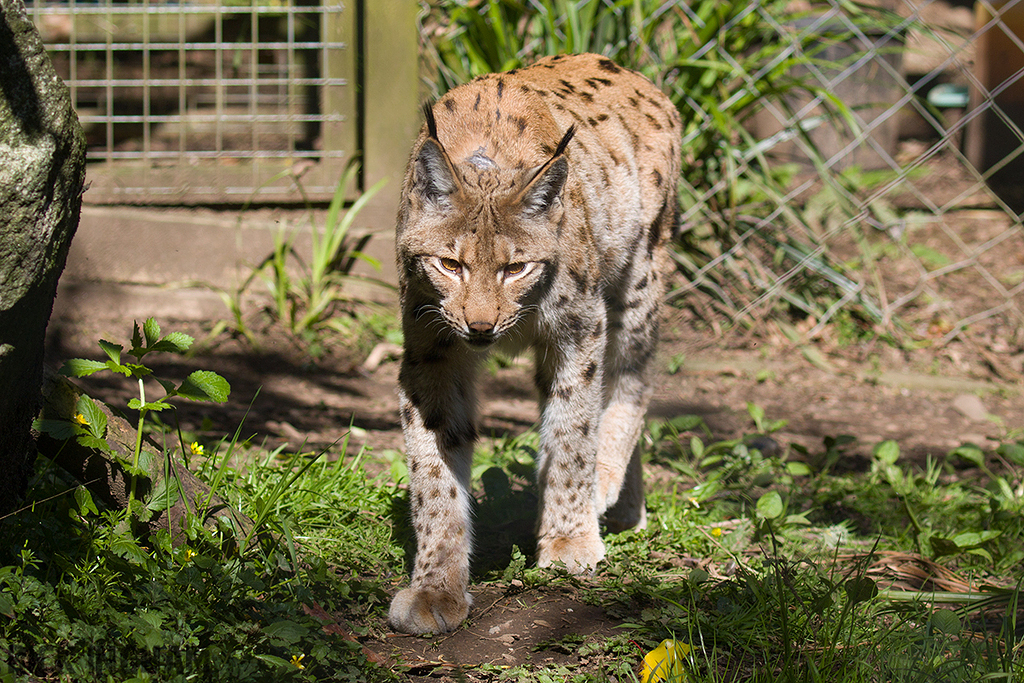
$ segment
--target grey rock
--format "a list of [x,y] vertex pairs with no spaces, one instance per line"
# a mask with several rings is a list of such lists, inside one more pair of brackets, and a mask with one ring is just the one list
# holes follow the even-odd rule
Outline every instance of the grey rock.
[[21,0],[0,0],[0,201],[0,471],[0,512],[12,509],[27,480],[29,454],[35,451],[29,427],[39,408],[44,338],[56,289],[78,221],[85,175],[85,139],[65,85],[56,73]]
[[953,399],[952,405],[954,409],[972,421],[981,422],[986,420],[989,414],[981,400],[978,396],[971,394],[960,394]]

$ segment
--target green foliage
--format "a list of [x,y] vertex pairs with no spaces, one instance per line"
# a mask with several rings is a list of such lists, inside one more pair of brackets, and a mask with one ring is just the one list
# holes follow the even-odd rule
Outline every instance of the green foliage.
[[[616,635],[571,636],[543,646],[582,658],[583,668],[536,662],[474,666],[467,679],[503,681],[633,681],[643,656],[668,637],[691,647],[685,660],[687,681],[827,681],[837,683],[1022,680],[1019,578],[1024,561],[1024,441],[1009,439],[993,450],[967,443],[921,466],[891,440],[866,447],[849,436],[828,437],[818,447],[796,448],[782,443],[782,424],[752,403],[750,436],[718,440],[698,415],[650,421],[643,443],[648,473],[648,529],[607,535],[607,559],[589,579],[533,566],[536,492],[532,473],[539,437],[533,432],[493,439],[477,448],[472,468],[479,530],[473,579],[513,593],[520,590],[571,592],[622,622]],[[406,489],[367,477],[362,467],[367,452],[348,457],[344,440],[339,455],[261,449],[240,437],[241,425],[233,436],[192,455],[194,469],[216,494],[257,521],[256,530],[240,542],[227,524],[209,528],[189,519],[178,545],[164,531],[140,540],[122,518],[46,462],[32,482],[28,504],[0,527],[0,680],[325,680],[358,681],[395,680],[399,675],[375,665],[352,637],[379,639],[389,592],[405,558]],[[921,553],[920,561],[979,579],[963,592],[900,591],[886,586],[873,561],[889,551]],[[61,425],[67,438],[94,437],[103,433],[102,411],[84,401],[78,409],[84,420]],[[109,361],[128,368],[113,344],[105,344]],[[141,346],[155,347],[159,332]]]
[[[309,211],[309,251],[302,254],[297,245],[301,234],[298,229],[289,230],[282,228],[275,236],[274,248],[252,271],[234,293],[221,292],[222,298],[233,315],[233,322],[222,322],[214,333],[231,326],[257,347],[257,340],[246,323],[242,301],[257,278],[264,283],[271,303],[265,309],[274,323],[282,325],[292,336],[314,347],[319,335],[326,329],[338,329],[349,316],[337,316],[354,302],[344,287],[357,277],[352,270],[360,260],[379,270],[380,264],[364,251],[372,236],[368,234],[355,239],[350,233],[354,222],[361,211],[385,184],[387,180],[381,180],[360,195],[346,209],[345,200],[359,173],[359,165],[354,159],[346,168],[328,206],[323,226],[319,226],[313,205],[306,196],[299,178],[294,179]],[[358,278],[385,287],[391,286],[377,280]]]
[[[266,541],[238,550],[230,529],[206,530],[199,524],[189,524],[187,538],[175,547],[163,531],[144,545],[119,523],[119,515],[99,509],[82,487],[69,497],[66,482],[47,469],[36,480],[30,493],[35,504],[10,518],[0,531],[0,651],[17,680],[100,680],[144,677],[148,680],[186,681],[197,675],[203,680],[271,681],[286,680],[390,681],[390,675],[369,663],[357,644],[338,636],[348,630],[347,621],[378,611],[385,597],[377,586],[328,566],[319,555],[304,555],[300,563],[286,541]],[[367,538],[380,533],[365,514],[386,514],[387,503],[381,494],[356,501],[341,492],[342,486],[366,486],[366,477],[357,466],[340,462],[294,479],[295,487],[324,493],[322,505],[337,504],[336,521],[344,517],[347,533]],[[254,465],[248,477],[276,479],[283,468]],[[280,527],[306,521],[306,510],[297,508],[274,525]],[[323,489],[328,480],[338,488]],[[304,670],[291,663],[297,657]]]
[[[698,417],[685,416],[672,420],[651,420],[647,442],[654,467],[669,466],[679,474],[668,486],[654,484],[648,494],[649,529],[607,537],[608,563],[590,589],[589,599],[625,621],[629,640],[642,646],[629,657],[634,663],[668,637],[692,646],[687,662],[686,681],[834,681],[838,682],[1015,680],[1024,674],[1024,662],[1019,655],[1019,587],[979,593],[940,593],[882,590],[867,565],[885,547],[912,553],[916,539],[905,534],[910,510],[915,512],[918,537],[927,533],[935,562],[1003,577],[1019,576],[1022,564],[1021,487],[1024,471],[1002,453],[1021,454],[1019,443],[1004,444],[990,454],[969,445],[953,451],[945,468],[930,466],[921,472],[903,462],[898,444],[887,440],[874,447],[869,472],[830,475],[837,453],[848,453],[858,445],[849,438],[828,438],[820,455],[804,449],[797,469],[786,451],[758,458],[756,449],[738,447],[757,438],[706,443],[709,431]],[[861,541],[848,529],[829,527],[830,495],[842,495],[843,516],[873,520],[878,525],[861,530]],[[951,473],[957,458],[994,473],[986,486],[963,486]],[[841,559],[839,548],[853,542],[870,548],[853,559]],[[613,641],[591,642],[596,649],[616,647]],[[751,417],[764,419],[763,411],[751,409]]]
[[[376,520],[388,514],[394,497],[390,488],[368,482],[357,457],[345,464],[345,443],[337,461],[298,453],[279,465],[275,451],[238,469],[232,466],[251,446],[239,440],[241,425],[232,438],[198,464],[197,475],[216,493],[255,520],[253,531],[241,540],[226,515],[210,526],[189,509],[174,539],[166,528],[139,538],[120,511],[106,509],[81,485],[73,484],[47,462],[30,485],[29,504],[9,517],[0,528],[0,649],[4,654],[3,680],[215,680],[262,681],[296,680],[391,681],[392,675],[371,663],[349,632],[347,621],[379,612],[387,597],[376,582],[359,576],[378,575],[400,555],[390,542],[389,530]],[[227,381],[212,372],[194,371],[181,385],[158,379],[167,394],[157,401],[146,400],[142,381],[153,373],[140,362],[124,363],[121,345],[102,341],[108,361],[69,360],[63,371],[77,377],[106,369],[139,380],[141,396],[131,403],[140,413],[139,440],[146,412],[171,409],[170,398],[225,401],[230,390]],[[74,438],[90,448],[104,444],[107,416],[85,395],[78,402],[75,421],[39,421],[36,426],[57,438]],[[186,352],[193,340],[182,334],[163,335],[153,319],[135,328],[128,354],[140,361],[152,351]],[[164,476],[141,504],[128,504],[128,513],[143,519],[178,502],[176,479]],[[123,463],[135,478],[149,477],[159,457],[137,448],[134,463]],[[196,457],[206,454],[197,444],[186,450]],[[300,544],[315,544],[318,553],[304,553]]]
[[[140,362],[150,353],[186,354],[194,341],[191,336],[175,332],[161,336],[161,328],[154,318],[148,318],[141,328],[135,322],[127,355],[134,357],[137,362],[122,361],[123,345],[100,339],[99,345],[108,360],[69,359],[61,368],[60,373],[70,377],[84,377],[103,371],[109,371],[137,381],[140,396],[129,401],[128,408],[139,412],[133,456],[130,461],[122,461],[121,465],[131,476],[127,513],[144,520],[174,504],[178,497],[177,482],[166,477],[158,482],[144,507],[137,506],[135,498],[139,479],[148,480],[156,474],[154,453],[142,450],[147,415],[175,408],[169,399],[181,397],[194,401],[226,402],[230,393],[230,385],[224,378],[211,371],[196,370],[177,386],[174,382],[154,377],[166,394],[157,400],[147,400],[145,380],[152,376],[152,370]],[[105,439],[107,427],[107,417],[90,397],[82,394],[77,401],[72,421],[49,419],[36,420],[33,427],[59,440],[75,439],[82,446],[102,451],[112,457],[117,457]],[[183,453],[187,449],[179,434]]]
[[[822,57],[828,47],[877,29],[885,33],[903,21],[880,10],[851,3],[836,3],[823,20],[823,10],[793,10],[798,6],[784,0],[739,1],[695,0],[679,4],[658,0],[485,0],[432,0],[424,19],[424,43],[437,95],[480,74],[520,67],[548,54],[597,52],[646,75],[671,97],[683,117],[683,174],[680,191],[685,233],[674,255],[689,284],[675,293],[703,292],[714,311],[734,320],[749,319],[779,303],[786,309],[824,322],[844,307],[876,323],[885,319],[865,284],[879,284],[866,257],[863,264],[868,283],[830,258],[829,241],[839,230],[859,231],[853,219],[861,214],[857,193],[882,179],[853,170],[838,174],[829,169],[808,132],[822,125],[857,131],[850,107],[811,74],[845,70],[865,55],[856,53],[838,64]],[[798,139],[820,177],[822,202],[803,205],[793,200],[791,187],[797,167],[776,164],[768,156],[775,145],[789,139]],[[792,125],[767,140],[755,140],[749,131],[751,118],[765,107],[784,113]],[[798,115],[793,104],[801,98],[822,103],[815,111]],[[890,225],[899,217],[880,206],[882,226]],[[819,231],[823,207],[830,227]]]

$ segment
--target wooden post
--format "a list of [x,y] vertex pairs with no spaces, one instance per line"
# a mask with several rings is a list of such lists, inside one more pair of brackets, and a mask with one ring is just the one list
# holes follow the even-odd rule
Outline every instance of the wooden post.
[[383,191],[397,209],[400,187],[410,148],[421,124],[419,116],[418,39],[416,20],[420,5],[412,0],[368,0],[364,6],[364,124],[363,128],[364,182],[367,188],[382,178],[389,178],[388,185]]

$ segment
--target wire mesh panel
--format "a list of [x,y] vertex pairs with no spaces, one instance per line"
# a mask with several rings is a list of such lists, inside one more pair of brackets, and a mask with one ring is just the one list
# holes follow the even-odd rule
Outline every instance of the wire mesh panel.
[[303,188],[310,197],[330,196],[339,173],[337,162],[328,171],[321,162],[349,158],[354,152],[356,133],[351,17],[339,4],[301,4],[293,0],[244,0],[223,4],[193,0],[182,2],[139,0],[129,2],[68,0],[56,3],[36,2],[28,7],[46,42],[59,73],[66,80],[87,136],[91,202],[210,203],[297,199],[295,178],[301,175]]

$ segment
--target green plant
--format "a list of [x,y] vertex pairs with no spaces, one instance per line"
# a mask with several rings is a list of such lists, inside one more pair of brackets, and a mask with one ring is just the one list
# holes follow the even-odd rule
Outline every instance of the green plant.
[[[349,621],[378,613],[385,598],[377,584],[354,575],[358,564],[329,566],[319,554],[289,548],[289,543],[264,541],[242,549],[226,541],[232,532],[194,525],[179,545],[172,545],[168,535],[160,533],[144,544],[123,528],[117,516],[79,495],[67,496],[67,483],[59,473],[47,468],[35,480],[29,495],[32,505],[6,520],[0,532],[0,653],[16,680],[125,680],[132,678],[181,682],[193,679],[255,682],[293,680],[385,681],[394,677],[371,661],[349,632]],[[322,504],[333,503],[335,520],[361,541],[348,541],[349,548],[378,533],[362,511],[386,514],[387,499],[371,490],[361,469],[341,462],[322,468],[318,476],[308,469],[292,483],[305,491],[319,485]],[[252,463],[248,477],[273,480],[282,474],[281,467]],[[336,484],[361,486],[359,499],[325,487],[325,477]],[[260,505],[243,489],[246,506]],[[305,512],[296,505],[290,513],[301,517]],[[278,528],[287,523],[279,517],[271,522]],[[232,490],[234,474],[223,482]],[[314,542],[303,534],[303,544]]]
[[[31,483],[25,507],[3,519],[0,532],[0,672],[1,680],[235,680],[247,682],[301,680],[381,681],[394,679],[349,632],[348,620],[381,611],[386,599],[377,581],[359,577],[382,572],[382,566],[396,562],[387,527],[376,522],[392,507],[393,489],[366,478],[359,457],[346,461],[344,442],[336,462],[298,453],[279,466],[276,451],[259,460],[245,455],[253,446],[239,439],[241,425],[223,453],[181,445],[193,458],[198,476],[210,485],[210,490],[255,519],[254,530],[239,543],[238,531],[227,524],[203,525],[190,508],[175,538],[166,528],[139,537],[120,511],[109,509],[83,485],[49,462],[42,462]],[[155,401],[143,394],[130,404],[141,413],[138,430],[141,435],[146,414],[168,410],[171,398],[226,400],[228,382],[210,372],[194,371],[181,385],[158,379],[167,395]],[[36,428],[109,453],[104,427],[106,416],[89,397],[81,397],[76,421],[39,421]],[[141,382],[152,374],[141,362],[125,362],[120,345],[103,341],[107,361],[70,360],[64,371],[77,377],[108,369]],[[163,336],[152,318],[134,332],[128,354],[140,361],[154,351],[184,352],[193,340],[177,332]],[[135,457],[121,464],[140,479],[151,473],[137,446]],[[367,552],[363,557],[351,551],[358,546]]]
[[[351,229],[360,212],[383,187],[387,179],[382,179],[361,194],[345,209],[346,198],[359,173],[359,163],[354,159],[348,164],[329,203],[322,228],[318,224],[313,204],[308,198],[299,177],[293,178],[308,210],[310,247],[307,253],[301,254],[297,246],[301,232],[297,229],[282,228],[275,236],[274,248],[252,271],[234,292],[221,294],[233,317],[231,326],[255,345],[255,337],[246,325],[242,302],[252,283],[259,277],[266,286],[272,303],[267,309],[273,321],[283,325],[290,334],[308,343],[314,343],[319,332],[326,328],[337,329],[344,325],[337,316],[343,306],[352,304],[352,299],[345,291],[345,285],[358,277],[352,271],[359,260],[379,269],[380,263],[363,251],[373,235],[367,234],[353,240]],[[357,278],[387,288],[388,284],[372,278]],[[223,321],[214,334],[230,324]]]
[[[61,373],[70,377],[85,377],[101,371],[115,372],[137,382],[140,397],[129,400],[128,408],[139,412],[131,461],[120,463],[132,475],[127,512],[141,518],[146,512],[158,512],[177,499],[177,489],[171,478],[160,479],[161,486],[151,493],[149,505],[142,509],[135,499],[138,479],[152,477],[156,464],[154,454],[142,450],[147,415],[174,408],[169,399],[180,397],[195,401],[226,402],[230,393],[230,386],[224,378],[211,371],[199,370],[192,372],[179,384],[152,376],[152,370],[140,361],[153,352],[186,353],[194,341],[192,337],[178,332],[162,335],[160,325],[152,318],[148,318],[141,328],[135,323],[127,353],[122,345],[100,339],[99,345],[107,357],[106,361],[70,359],[62,366]],[[90,397],[83,395],[77,401],[74,420],[70,422],[59,420],[37,420],[34,427],[58,439],[75,438],[80,445],[101,450],[112,457],[117,456],[105,440],[107,417]],[[145,382],[147,378],[155,379],[166,393],[159,399],[147,400]],[[137,362],[123,362],[122,353],[134,357]],[[187,452],[188,448],[179,434],[182,452]]]
[[[641,647],[633,662],[667,638],[690,647],[684,681],[835,681],[839,682],[1011,680],[1023,674],[1017,626],[1019,589],[1004,577],[1018,575],[1022,557],[1014,552],[1024,534],[1017,523],[1019,471],[1013,463],[1024,451],[1018,443],[1005,444],[990,455],[970,445],[959,448],[949,457],[1000,471],[989,485],[970,491],[930,467],[921,472],[902,462],[895,442],[882,442],[873,451],[871,471],[837,477],[809,469],[795,477],[782,459],[749,460],[737,446],[742,440],[704,444],[697,419],[687,417],[674,421],[683,431],[668,426],[673,420],[658,422],[650,430],[655,468],[690,455],[701,460],[677,471],[689,480],[654,485],[648,494],[649,526],[645,533],[608,536],[608,568],[599,574],[592,600],[624,620],[630,639]],[[907,511],[892,504],[897,499],[912,507],[918,523],[941,548],[934,557],[952,567],[987,563],[1001,578],[1000,587],[941,591],[888,589],[880,568],[894,568],[914,551],[915,538],[900,531],[907,526]],[[858,541],[856,529],[832,535],[824,510],[832,493],[842,498],[848,513],[879,521],[879,530],[866,529],[869,541]],[[988,495],[999,495],[1008,514],[990,518]],[[851,449],[855,441],[832,438],[823,446],[830,451]],[[839,550],[850,542],[870,549],[853,556]],[[769,487],[752,502],[749,494],[760,486]],[[688,557],[693,564],[681,565],[666,558]],[[813,463],[828,459],[809,454]],[[900,549],[886,556],[883,547]],[[931,576],[943,575],[936,565]]]

